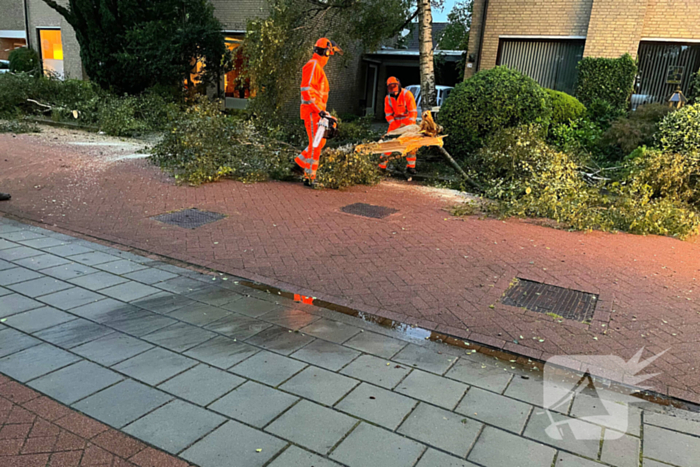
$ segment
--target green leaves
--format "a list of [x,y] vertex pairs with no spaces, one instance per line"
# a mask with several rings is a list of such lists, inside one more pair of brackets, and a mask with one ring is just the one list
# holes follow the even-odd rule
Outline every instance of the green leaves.
[[678,152],[686,154],[694,153],[700,153],[700,103],[692,105],[687,105],[677,111],[671,113],[666,116],[659,125],[659,130],[657,138],[660,145],[665,151]]
[[634,90],[634,82],[637,72],[637,63],[628,53],[617,59],[586,57],[578,63],[578,79],[576,95],[581,102],[589,108],[596,100],[606,101],[617,109],[626,110],[629,102],[630,97]]

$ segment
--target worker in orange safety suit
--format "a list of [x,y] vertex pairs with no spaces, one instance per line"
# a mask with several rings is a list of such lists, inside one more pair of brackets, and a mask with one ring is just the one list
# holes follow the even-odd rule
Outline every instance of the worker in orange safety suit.
[[[390,77],[387,81],[387,95],[385,99],[385,115],[386,119],[389,124],[389,132],[397,129],[403,126],[416,124],[417,117],[418,113],[415,99],[412,93],[406,89],[402,88],[399,80],[394,77]],[[416,175],[416,150],[406,154],[407,166],[407,172],[412,175]],[[385,153],[379,165],[379,169],[386,170],[388,161],[387,158],[392,153]]]
[[326,110],[329,92],[329,84],[324,69],[330,57],[336,53],[342,54],[342,50],[332,41],[326,38],[321,38],[315,44],[313,57],[302,69],[300,118],[304,121],[309,141],[307,148],[296,158],[296,163],[304,172],[304,185],[313,186],[322,150],[327,140],[322,139],[319,145],[314,148],[313,143],[317,131],[324,131],[323,127],[319,128],[319,123],[322,118],[331,117]]

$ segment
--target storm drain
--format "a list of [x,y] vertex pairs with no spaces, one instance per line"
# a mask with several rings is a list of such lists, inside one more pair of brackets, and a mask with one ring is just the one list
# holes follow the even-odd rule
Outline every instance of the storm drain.
[[592,319],[598,299],[598,295],[522,279],[516,279],[515,283],[506,291],[502,300],[502,304],[523,308],[528,310],[545,314],[554,315],[581,322],[588,322]]
[[370,218],[381,219],[385,218],[392,214],[398,212],[398,210],[392,208],[362,203],[356,203],[340,208],[343,212]]
[[209,223],[217,221],[226,217],[222,214],[213,212],[203,211],[196,209],[187,209],[179,211],[151,217],[151,219],[180,227],[190,229],[195,229]]

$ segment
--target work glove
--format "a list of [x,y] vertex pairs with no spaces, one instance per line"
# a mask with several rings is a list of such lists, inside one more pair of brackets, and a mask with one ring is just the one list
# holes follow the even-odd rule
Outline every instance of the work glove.
[[319,113],[320,118],[330,118],[330,114],[326,111],[324,110]]

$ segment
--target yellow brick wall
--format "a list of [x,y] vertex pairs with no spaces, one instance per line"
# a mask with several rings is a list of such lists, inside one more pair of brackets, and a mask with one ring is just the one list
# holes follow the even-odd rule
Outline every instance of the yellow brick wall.
[[626,53],[636,57],[639,42],[641,38],[647,4],[647,0],[595,0],[592,9],[584,56],[589,57],[595,57],[616,58]]
[[642,36],[644,38],[681,39],[700,40],[700,0],[648,0],[647,5]]

